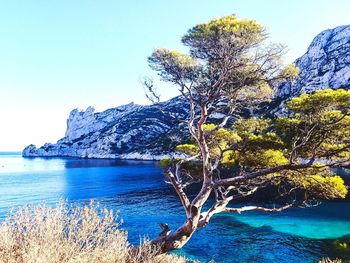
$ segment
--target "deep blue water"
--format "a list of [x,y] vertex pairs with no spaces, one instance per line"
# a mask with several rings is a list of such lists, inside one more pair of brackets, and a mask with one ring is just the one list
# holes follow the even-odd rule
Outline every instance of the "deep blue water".
[[[119,210],[120,217],[124,220],[122,227],[128,230],[130,242],[137,244],[142,236],[155,237],[160,231],[158,223],[167,222],[173,230],[184,221],[184,214],[177,198],[170,186],[164,183],[164,178],[154,162],[130,161],[46,158],[23,158],[17,153],[0,153],[0,219],[4,217],[12,207],[21,205],[38,203],[44,201],[50,204],[54,204],[61,198],[67,199],[73,203],[84,204],[93,199],[110,209]],[[350,242],[350,201],[324,203],[317,207],[302,209],[293,209],[277,213],[248,212],[240,215],[224,214],[217,215],[207,227],[198,230],[188,244],[179,253],[204,261],[208,261],[213,258],[217,262],[316,262],[324,256],[343,258],[344,262],[350,261],[350,250],[339,248],[338,242]],[[341,171],[346,179],[350,178],[349,173]]]

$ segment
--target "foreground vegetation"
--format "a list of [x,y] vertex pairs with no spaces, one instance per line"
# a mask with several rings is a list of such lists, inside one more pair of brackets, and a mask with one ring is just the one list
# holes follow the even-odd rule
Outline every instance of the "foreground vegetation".
[[0,225],[0,263],[40,262],[45,263],[87,262],[114,263],[124,262],[133,263],[141,262],[158,263],[188,262],[185,258],[174,255],[158,255],[160,250],[145,240],[136,248],[129,244],[127,240],[127,232],[119,228],[117,217],[112,211],[105,210],[99,210],[97,205],[92,204],[84,207],[70,207],[64,202],[60,202],[57,206],[53,208],[46,205],[30,206],[21,208],[7,217]]

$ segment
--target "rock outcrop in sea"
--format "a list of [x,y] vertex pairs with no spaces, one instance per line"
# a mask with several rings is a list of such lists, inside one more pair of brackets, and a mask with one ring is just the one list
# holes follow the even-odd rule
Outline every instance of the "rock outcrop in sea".
[[[27,146],[23,151],[23,156],[29,157],[44,156],[52,156],[91,158],[110,158],[156,160],[166,157],[173,156],[173,151],[176,145],[184,141],[188,136],[186,124],[181,121],[187,118],[188,110],[186,102],[179,96],[168,101],[148,106],[137,105],[132,103],[107,110],[103,112],[96,112],[92,106],[83,111],[76,109],[71,112],[67,121],[67,130],[65,136],[55,144],[48,143],[38,148],[34,145]],[[283,83],[276,88],[276,96],[272,103],[264,107],[265,111],[276,115],[283,114],[285,102],[303,92],[312,92],[319,89],[331,88],[335,89],[340,88],[350,89],[350,25],[326,30],[315,37],[305,54],[294,62],[300,68],[300,74],[294,81]]]

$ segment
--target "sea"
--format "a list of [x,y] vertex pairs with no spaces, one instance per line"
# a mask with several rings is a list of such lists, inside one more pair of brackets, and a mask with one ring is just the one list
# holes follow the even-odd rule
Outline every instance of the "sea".
[[[145,237],[154,238],[160,233],[159,223],[167,223],[173,230],[184,222],[185,214],[177,197],[170,185],[165,183],[165,179],[156,162],[148,161],[126,161],[110,159],[42,158],[23,158],[19,152],[1,152],[0,157],[0,222],[11,211],[22,205],[44,203],[54,206],[61,198],[74,205],[82,206],[93,200],[106,208],[118,211],[119,218],[123,220],[122,228],[128,231],[129,242],[136,245]],[[350,199],[339,201],[327,201],[315,207],[290,209],[281,212],[271,213],[252,211],[239,214],[220,214],[213,217],[209,225],[197,231],[183,249],[174,252],[205,263],[212,260],[216,262],[256,262],[260,263],[275,262],[318,262],[322,257],[339,258],[346,262],[350,262]],[[338,168],[337,173],[343,176],[346,181],[350,183],[350,171]]]

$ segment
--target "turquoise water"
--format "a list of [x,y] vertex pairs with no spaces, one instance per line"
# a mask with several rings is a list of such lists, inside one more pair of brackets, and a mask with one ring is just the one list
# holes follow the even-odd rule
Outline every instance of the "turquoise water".
[[[124,219],[123,228],[128,230],[130,242],[137,244],[142,236],[155,237],[160,231],[158,223],[167,222],[173,230],[184,221],[184,214],[177,198],[170,186],[164,183],[164,179],[160,171],[153,162],[131,161],[43,158],[24,159],[17,153],[0,153],[0,219],[4,217],[12,207],[27,204],[34,204],[44,201],[50,204],[54,204],[61,198],[67,198],[71,203],[83,204],[93,199],[110,209],[120,210],[119,215]],[[217,262],[315,262],[325,256],[343,258],[345,262],[350,261],[350,251],[339,247],[338,242],[350,242],[350,200],[339,202],[328,202],[316,207],[304,209],[292,209],[278,213],[247,212],[239,215],[227,214],[221,214],[214,217],[210,224],[197,232],[186,246],[178,253],[204,261],[208,261],[213,258]],[[345,179],[349,181],[350,175],[346,171],[340,170]]]

